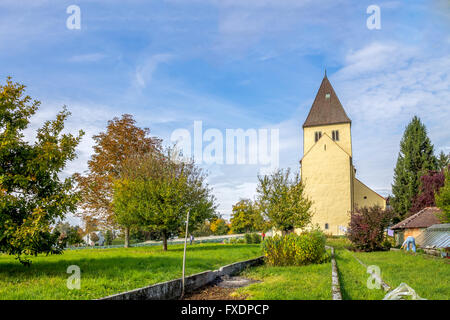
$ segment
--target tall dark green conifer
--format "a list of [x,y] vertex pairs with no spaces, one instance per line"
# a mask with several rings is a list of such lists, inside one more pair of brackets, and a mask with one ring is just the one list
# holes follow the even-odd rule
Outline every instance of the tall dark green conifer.
[[396,166],[394,172],[394,182],[392,186],[393,197],[391,203],[394,210],[399,214],[400,218],[404,217],[411,207],[411,200],[419,193],[420,176],[428,171],[437,169],[437,160],[434,154],[433,146],[427,135],[425,126],[416,115],[415,115],[406,128],[402,139],[400,143],[400,150]]
[[442,150],[437,158],[438,166],[437,170],[442,170],[446,168],[450,165],[450,154],[446,155]]

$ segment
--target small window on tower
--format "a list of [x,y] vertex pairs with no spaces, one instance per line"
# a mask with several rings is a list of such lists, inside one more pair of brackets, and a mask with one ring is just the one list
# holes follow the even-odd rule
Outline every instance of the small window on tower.
[[315,132],[315,142],[317,142],[321,137],[321,132],[319,131],[317,132]]
[[330,93],[327,93],[325,96],[326,99],[330,99]]
[[328,230],[329,228],[329,227],[328,223],[325,223],[325,229]]
[[332,137],[333,141],[339,141],[339,131],[337,130],[333,130],[332,133]]

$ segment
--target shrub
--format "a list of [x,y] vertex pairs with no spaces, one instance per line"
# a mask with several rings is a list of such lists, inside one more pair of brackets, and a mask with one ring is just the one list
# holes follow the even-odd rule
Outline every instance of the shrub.
[[263,253],[268,264],[276,266],[298,266],[307,264],[324,262],[328,257],[325,247],[325,243],[326,239],[324,234],[318,230],[314,230],[309,232],[305,232],[300,235],[292,234],[294,233],[282,236],[276,236],[265,239],[263,243]]
[[245,243],[250,244],[257,244],[261,243],[261,236],[257,233],[247,233],[244,235],[244,239]]
[[389,239],[385,239],[382,244],[383,249],[386,250],[390,250],[392,247],[393,246],[391,241]]
[[245,243],[245,239],[243,238],[230,238],[228,242],[228,243],[233,244],[241,244]]
[[356,209],[356,211],[352,213],[348,233],[348,238],[356,249],[364,251],[369,251],[384,250],[385,230],[391,222],[394,215],[391,210],[384,210],[378,206],[374,206],[369,208],[365,207]]
[[257,244],[261,243],[261,236],[257,233],[253,233],[252,235],[251,233],[252,243]]

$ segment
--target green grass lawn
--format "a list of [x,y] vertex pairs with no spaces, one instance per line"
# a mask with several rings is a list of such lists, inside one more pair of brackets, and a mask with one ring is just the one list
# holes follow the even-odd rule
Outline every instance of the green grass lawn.
[[367,280],[369,276],[366,269],[352,256],[355,256],[368,266],[372,265],[376,265],[380,267],[382,280],[394,289],[403,282],[407,284],[415,290],[421,297],[434,300],[441,299],[450,299],[450,263],[446,260],[422,254],[409,254],[402,251],[358,252],[350,252],[345,249],[350,243],[346,238],[329,238],[327,244],[336,248],[336,260],[338,267],[343,299],[354,300],[365,300],[382,299],[386,293],[381,289],[367,289]]
[[241,295],[247,295],[246,299],[279,300],[327,300],[331,299],[331,262],[327,263],[293,267],[273,267],[265,265],[248,270],[243,275],[247,277],[264,281],[259,283],[255,283],[247,287],[241,288],[236,292]]
[[343,249],[349,246],[352,243],[345,237],[332,237],[334,238],[329,237],[326,241],[326,245],[334,247],[336,249]]
[[[14,257],[0,254],[0,299],[93,299],[181,277],[183,245],[169,245],[169,251],[163,252],[160,246],[134,247],[128,248],[68,250],[61,255],[46,256],[42,255],[34,258],[31,267],[23,267]],[[213,270],[227,264],[256,257],[261,255],[260,245],[236,244],[198,244],[188,247],[186,271],[187,275],[209,270]],[[81,270],[81,290],[69,290],[66,286],[67,279],[70,275],[66,273],[67,267],[71,265],[78,265]]]
[[[169,251],[163,252],[160,246],[133,247],[129,248],[68,250],[61,255],[34,257],[32,267],[24,267],[13,257],[0,254],[0,299],[93,299],[181,277],[183,244],[169,245]],[[364,253],[345,250],[349,243],[346,238],[329,238],[326,244],[335,247],[335,257],[338,268],[343,299],[348,300],[371,300],[382,299],[386,293],[381,289],[367,289],[368,274],[365,267],[358,263],[356,256],[367,265],[376,265],[380,267],[383,280],[393,288],[404,282],[413,288],[422,297],[428,299],[450,299],[450,263],[446,260],[421,254],[414,255],[398,251]],[[265,265],[246,270],[244,276],[263,281],[237,290],[236,294],[243,295],[248,299],[289,300],[331,299],[331,263],[320,264],[297,267],[273,267]],[[207,270],[213,270],[227,264],[252,258],[261,255],[261,245],[204,243],[188,247],[187,275]],[[69,275],[66,271],[69,265],[78,265],[81,270],[81,290],[67,290],[66,282]]]
[[337,265],[342,296],[343,300],[380,300],[387,294],[381,289],[369,289],[367,286],[367,281],[370,275],[367,272],[366,268],[359,263],[352,255],[354,253],[344,249],[335,249],[335,257]]
[[384,298],[385,292],[381,289],[367,289],[367,280],[369,276],[366,269],[353,257],[351,252],[347,251],[346,248],[350,245],[350,241],[346,238],[342,237],[343,238],[327,238],[327,245],[331,246],[335,248],[335,259],[337,264],[342,296],[343,300],[376,300]]
[[423,254],[413,254],[402,251],[387,251],[385,252],[359,253],[354,253],[359,259],[367,265],[376,265],[380,267],[382,279],[394,289],[403,282],[413,288],[419,296],[426,299],[435,300],[446,300],[450,299],[450,264],[447,259],[437,258]]

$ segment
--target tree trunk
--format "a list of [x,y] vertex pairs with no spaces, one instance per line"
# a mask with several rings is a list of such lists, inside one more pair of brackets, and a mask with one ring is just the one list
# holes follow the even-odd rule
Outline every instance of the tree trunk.
[[129,228],[125,228],[125,238],[124,247],[127,248],[129,247]]
[[166,232],[162,232],[163,248],[164,251],[167,251],[167,236]]

